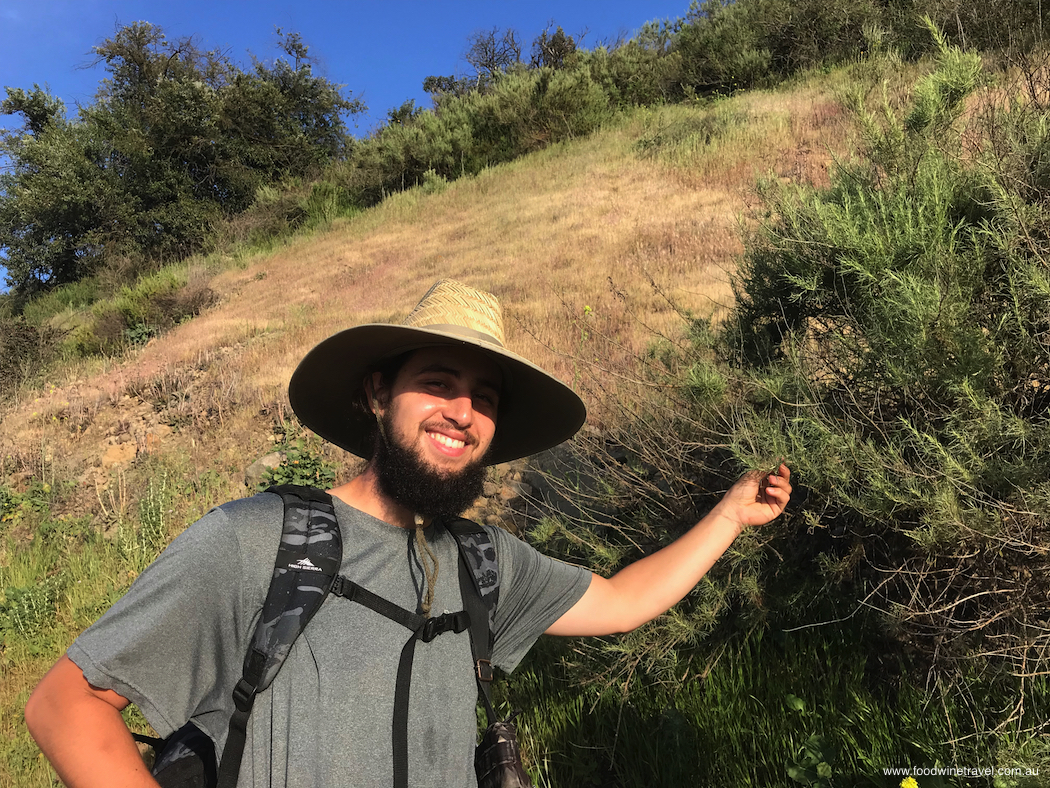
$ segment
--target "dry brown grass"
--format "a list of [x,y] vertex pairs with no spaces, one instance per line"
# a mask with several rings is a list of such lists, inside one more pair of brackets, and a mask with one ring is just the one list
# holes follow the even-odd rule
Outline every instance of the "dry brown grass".
[[[509,345],[571,383],[585,373],[580,361],[613,366],[680,322],[679,308],[710,316],[732,301],[726,278],[741,250],[738,227],[756,174],[822,182],[830,150],[841,146],[844,134],[836,105],[818,89],[807,87],[791,92],[746,94],[711,108],[670,107],[637,114],[601,134],[554,148],[453,184],[441,194],[405,193],[354,219],[337,222],[329,231],[296,241],[209,281],[220,303],[120,361],[79,365],[63,378],[9,406],[0,416],[0,440],[10,454],[45,443],[74,458],[79,469],[92,468],[128,409],[151,399],[151,391],[188,388],[193,394],[163,411],[177,427],[164,446],[198,456],[206,465],[218,458],[234,472],[266,448],[267,414],[285,401],[285,385],[296,363],[313,344],[341,328],[363,322],[400,320],[435,279],[451,276],[497,294],[505,306]],[[653,155],[643,155],[638,143],[656,124],[703,123],[710,112],[728,112],[732,120],[723,134],[700,145],[693,139]]]

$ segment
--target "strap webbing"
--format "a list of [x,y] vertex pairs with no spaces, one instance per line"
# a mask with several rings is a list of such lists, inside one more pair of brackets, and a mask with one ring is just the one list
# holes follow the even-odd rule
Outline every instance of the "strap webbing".
[[[394,788],[408,788],[408,720],[413,660],[417,641],[429,642],[440,634],[449,631],[460,633],[469,628],[471,619],[467,611],[448,613],[428,619],[422,615],[408,611],[373,593],[344,576],[338,575],[332,586],[332,593],[358,603],[409,629],[412,633],[402,650],[399,662],[395,690],[392,727],[393,779]],[[482,620],[487,632],[487,619],[482,615]]]
[[247,723],[250,717],[251,706],[246,710],[236,709],[231,715],[226,743],[218,774],[217,788],[233,788],[237,781],[245,744]]
[[426,621],[425,617],[402,608],[366,589],[342,575],[337,575],[331,589],[331,593],[359,603],[414,632],[420,630]]
[[399,663],[395,690],[392,727],[393,771],[393,788],[408,788],[408,716],[412,668],[417,637],[413,634],[403,647]]
[[226,742],[222,755],[217,776],[217,788],[235,788],[238,779],[246,738],[247,725],[266,663],[266,655],[253,649],[247,660],[243,674],[233,692],[235,708],[231,715]]
[[472,654],[474,659],[474,672],[476,681],[485,706],[488,721],[490,725],[498,720],[492,703],[490,685],[493,677],[490,659],[491,653],[488,611],[476,585],[473,574],[461,546],[459,579],[462,600],[470,621],[470,637]]
[[167,740],[162,738],[149,736],[148,735],[132,732],[132,738],[137,742],[145,744],[151,747],[158,755],[163,748]]

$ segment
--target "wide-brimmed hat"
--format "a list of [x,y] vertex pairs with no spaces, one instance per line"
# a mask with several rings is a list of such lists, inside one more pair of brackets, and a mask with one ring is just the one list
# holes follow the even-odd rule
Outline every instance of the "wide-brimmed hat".
[[360,399],[365,375],[383,361],[412,350],[436,346],[460,346],[480,349],[497,363],[503,374],[494,440],[485,461],[493,465],[545,450],[573,436],[583,424],[587,413],[581,398],[562,382],[505,347],[501,307],[494,295],[448,279],[437,282],[401,324],[366,324],[346,329],[322,341],[307,354],[293,374],[288,388],[291,406],[302,423],[325,439],[361,457],[369,458],[376,417],[353,404]]

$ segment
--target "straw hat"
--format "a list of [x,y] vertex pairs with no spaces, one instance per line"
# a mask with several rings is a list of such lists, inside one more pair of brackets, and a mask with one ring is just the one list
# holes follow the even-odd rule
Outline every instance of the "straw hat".
[[527,360],[505,349],[501,308],[495,296],[449,279],[437,282],[401,324],[366,324],[347,329],[322,341],[309,352],[292,375],[289,388],[290,405],[302,423],[327,440],[359,456],[367,458],[375,421],[373,415],[351,405],[360,397],[364,377],[379,362],[418,348],[449,345],[478,348],[492,358],[504,373],[493,445],[486,457],[488,464],[496,464],[540,452],[571,437],[582,425],[587,414],[583,402],[570,388]]

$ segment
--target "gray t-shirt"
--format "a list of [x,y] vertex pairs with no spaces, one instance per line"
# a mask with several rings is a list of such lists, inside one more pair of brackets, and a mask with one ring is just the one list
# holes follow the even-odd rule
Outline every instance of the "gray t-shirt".
[[[219,753],[224,745],[233,690],[270,581],[283,519],[282,499],[272,494],[262,494],[215,508],[181,534],[137,580],[127,594],[72,644],[67,654],[93,685],[115,691],[137,705],[160,735],[167,736],[191,717],[216,743]],[[296,643],[272,686],[257,697],[250,720],[238,786],[287,786],[297,788],[390,787],[393,773],[391,733],[397,666],[409,630],[359,604],[330,595]],[[409,785],[446,788],[477,787],[473,771],[477,693],[468,634],[446,633],[416,646],[409,709]],[[546,557],[498,528],[487,528],[497,551],[500,582],[492,662],[508,672],[516,666],[541,633],[577,602],[589,586],[590,572]],[[344,541],[342,573],[379,596],[415,612],[425,584],[414,545],[414,533],[383,522],[334,499]],[[456,542],[445,530],[431,526],[424,531],[439,563],[433,613],[461,611]]]

